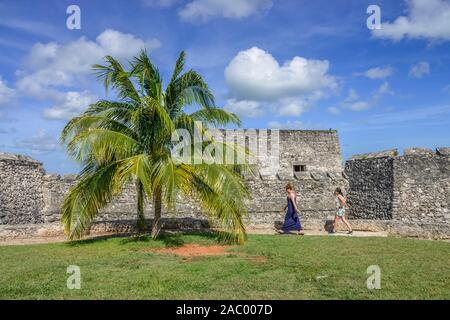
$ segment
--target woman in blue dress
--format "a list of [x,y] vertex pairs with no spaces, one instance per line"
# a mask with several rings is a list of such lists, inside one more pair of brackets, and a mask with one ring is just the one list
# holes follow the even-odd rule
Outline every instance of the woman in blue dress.
[[287,204],[284,209],[286,213],[281,233],[290,233],[295,232],[299,234],[299,235],[303,235],[302,229],[299,217],[298,215],[299,211],[296,202],[296,194],[291,183],[286,184],[286,191],[288,195],[287,198]]

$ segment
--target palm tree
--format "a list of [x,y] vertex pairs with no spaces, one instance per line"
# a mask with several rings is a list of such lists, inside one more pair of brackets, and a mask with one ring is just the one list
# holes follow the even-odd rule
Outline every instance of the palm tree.
[[[202,121],[204,134],[207,127],[217,127],[232,124],[241,125],[238,116],[216,107],[214,97],[201,75],[192,70],[183,72],[185,59],[184,51],[179,55],[171,78],[164,91],[162,77],[144,50],[130,62],[130,69],[126,71],[117,60],[110,56],[105,57],[106,64],[92,66],[107,89],[112,88],[117,92],[117,101],[101,100],[89,106],[85,112],[69,121],[62,131],[61,142],[66,145],[69,155],[83,165],[77,182],[66,195],[62,209],[62,222],[69,239],[81,238],[100,210],[119,194],[126,183],[135,182],[138,227],[141,231],[145,227],[144,206],[147,199],[153,202],[154,218],[151,236],[155,239],[160,233],[162,208],[174,209],[175,200],[179,194],[196,199],[205,211],[219,223],[218,228],[241,243],[246,239],[242,217],[246,212],[244,202],[248,195],[248,191],[236,165],[181,163],[172,156],[172,134],[175,129],[185,129],[193,133],[198,121]],[[196,111],[187,114],[185,109],[191,105],[197,105]],[[233,146],[224,144],[226,150],[236,151]]]

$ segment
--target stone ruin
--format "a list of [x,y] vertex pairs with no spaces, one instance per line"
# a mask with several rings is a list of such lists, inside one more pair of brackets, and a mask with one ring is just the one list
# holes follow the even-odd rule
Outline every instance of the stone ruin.
[[[279,130],[279,168],[276,174],[268,175],[261,170],[256,170],[256,175],[246,176],[246,181],[251,191],[251,197],[248,201],[248,215],[244,219],[248,231],[263,230],[273,230],[282,223],[284,216],[282,210],[286,202],[285,185],[292,182],[298,194],[298,202],[303,226],[307,230],[325,230],[334,216],[335,208],[334,189],[339,186],[348,193],[350,207],[349,216],[355,230],[384,231],[397,235],[432,238],[450,238],[450,148],[439,148],[436,153],[426,149],[407,149],[402,157],[396,150],[355,156],[347,161],[343,170],[337,130]],[[60,221],[60,209],[66,192],[76,181],[76,175],[59,176],[45,173],[42,163],[26,156],[0,153],[0,239],[63,235]],[[133,185],[125,186],[121,194],[99,214],[91,227],[91,233],[115,232],[134,232],[136,224],[136,205]],[[179,199],[174,211],[163,210],[163,228],[178,230],[201,230],[211,227],[207,217],[192,199]],[[152,204],[147,202],[145,212],[149,229],[152,222]]]
[[350,212],[349,216],[360,224],[367,223],[369,228],[407,236],[430,238],[450,238],[450,148],[437,148],[435,153],[431,149],[419,148],[404,149],[404,155],[400,155],[396,149],[375,153],[354,156],[345,163],[345,172],[348,177],[349,185],[349,192],[348,199]]

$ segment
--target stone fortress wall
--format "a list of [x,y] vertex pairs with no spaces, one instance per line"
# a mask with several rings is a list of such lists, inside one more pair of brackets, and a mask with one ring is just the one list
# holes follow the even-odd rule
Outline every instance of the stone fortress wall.
[[[437,155],[429,151],[424,154],[415,149],[400,158],[392,153],[356,156],[347,162],[343,173],[342,160],[337,132],[332,130],[323,131],[303,130],[279,130],[280,154],[280,168],[276,174],[267,174],[262,170],[255,175],[245,177],[252,196],[248,201],[248,216],[244,219],[249,230],[260,229],[269,230],[281,224],[284,215],[281,211],[286,202],[285,185],[289,182],[293,183],[298,193],[298,204],[305,229],[325,230],[326,224],[334,215],[335,207],[333,192],[337,186],[349,192],[350,218],[356,230],[384,230],[395,234],[441,238],[450,237],[449,222],[450,193],[449,184],[450,175],[448,149],[441,148]],[[60,221],[60,208],[66,192],[76,181],[76,175],[63,176],[47,174],[40,162],[24,156],[0,153],[0,238],[46,236],[63,234]],[[135,230],[136,208],[133,186],[125,186],[123,191],[96,219],[90,232],[130,232]],[[163,212],[163,227],[170,229],[201,229],[209,227],[207,217],[192,199],[180,199],[173,212]],[[151,224],[152,213],[151,202],[146,207],[149,228]],[[420,199],[411,194],[412,190],[419,190]],[[269,142],[272,134],[269,129]]]
[[438,148],[435,153],[431,149],[417,148],[404,149],[404,155],[400,155],[396,149],[387,151],[354,156],[346,162],[345,172],[349,180],[349,190],[348,199],[350,212],[348,217],[355,219],[375,221],[372,228],[389,231],[396,234],[429,238],[450,238],[450,148]]

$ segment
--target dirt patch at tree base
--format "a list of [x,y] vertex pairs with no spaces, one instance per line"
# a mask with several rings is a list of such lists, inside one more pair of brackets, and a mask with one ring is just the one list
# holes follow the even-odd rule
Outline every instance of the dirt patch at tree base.
[[152,250],[153,252],[167,254],[172,254],[181,256],[186,257],[209,256],[226,255],[231,253],[227,250],[233,247],[229,246],[225,246],[215,245],[207,246],[196,244],[188,244],[178,247],[172,247],[160,249]]
[[235,254],[241,256],[245,258],[249,261],[254,264],[264,264],[268,262],[267,257],[263,256],[248,256],[246,253],[229,251],[234,246],[229,246],[211,245],[209,246],[197,244],[188,244],[178,247],[172,247],[160,249],[154,249],[150,252],[165,254],[171,254],[179,256],[183,258],[183,261],[188,262],[193,261],[196,257],[211,256],[220,256],[224,255]]

